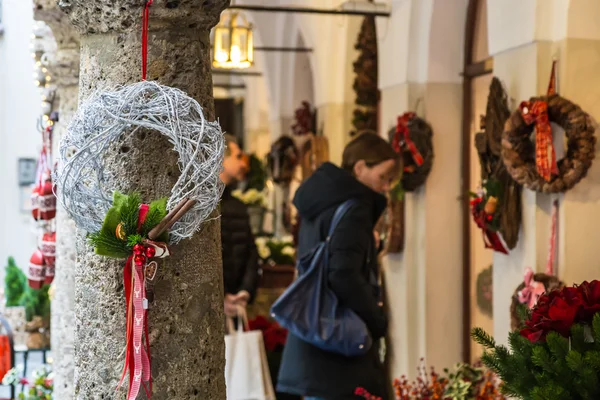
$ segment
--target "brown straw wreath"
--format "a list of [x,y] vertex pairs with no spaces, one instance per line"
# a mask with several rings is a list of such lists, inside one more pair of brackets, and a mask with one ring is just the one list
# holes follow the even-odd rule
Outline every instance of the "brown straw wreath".
[[589,115],[577,105],[559,95],[554,94],[549,96],[532,97],[529,102],[542,101],[547,102],[549,120],[558,124],[565,130],[567,145],[566,157],[558,161],[558,175],[553,175],[550,181],[546,181],[537,171],[535,158],[536,154],[535,145],[530,138],[535,124],[527,125],[524,120],[519,110],[513,112],[506,122],[502,140],[502,157],[508,171],[515,181],[534,191],[549,193],[563,192],[575,186],[579,181],[585,177],[595,155],[595,149],[596,139],[594,135],[595,127]]

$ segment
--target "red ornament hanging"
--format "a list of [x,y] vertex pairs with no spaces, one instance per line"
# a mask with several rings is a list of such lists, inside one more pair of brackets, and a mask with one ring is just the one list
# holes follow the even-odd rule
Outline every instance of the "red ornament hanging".
[[41,251],[39,250],[35,250],[30,259],[28,271],[28,283],[31,288],[35,289],[39,289],[43,286],[45,277],[45,264],[44,257]]
[[56,197],[53,192],[52,187],[53,187],[51,179],[46,179],[41,185],[34,188],[32,194],[32,213],[35,220],[50,220],[56,217]]
[[44,282],[48,284],[52,283],[55,273],[55,262],[56,256],[55,252],[56,248],[56,232],[47,232],[43,234],[43,235],[40,249],[44,257],[45,266],[44,273]]

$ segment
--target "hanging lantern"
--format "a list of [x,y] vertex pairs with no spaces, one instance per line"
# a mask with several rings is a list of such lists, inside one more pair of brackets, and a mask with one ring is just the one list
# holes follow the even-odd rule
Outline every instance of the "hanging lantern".
[[239,12],[224,12],[219,23],[214,29],[213,64],[214,68],[235,69],[244,69],[253,66],[253,54],[254,48],[252,26]]

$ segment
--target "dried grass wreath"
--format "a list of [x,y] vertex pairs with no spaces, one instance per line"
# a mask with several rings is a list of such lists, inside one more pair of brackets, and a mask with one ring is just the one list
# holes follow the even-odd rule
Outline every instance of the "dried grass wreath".
[[[529,102],[522,103],[519,109],[511,114],[510,118],[506,122],[502,140],[502,157],[508,171],[515,181],[534,191],[549,193],[563,192],[575,186],[579,181],[585,177],[595,155],[596,139],[594,135],[595,126],[590,116],[577,105],[557,94],[548,96],[532,97]],[[549,127],[549,122],[555,122],[565,130],[567,145],[566,157],[556,162],[551,145],[552,135],[546,132],[544,138],[540,133],[540,127]],[[536,141],[543,141],[534,145],[529,137],[536,126]],[[550,164],[556,164],[555,168]]]
[[170,229],[170,242],[175,243],[192,236],[201,226],[218,204],[223,188],[219,178],[225,146],[222,132],[217,122],[208,122],[199,103],[180,90],[149,81],[143,81],[108,91],[97,92],[81,105],[69,126],[68,131],[60,145],[61,166],[55,177],[58,199],[79,227],[90,233],[100,230],[107,213],[113,204],[114,187],[109,187],[107,173],[103,167],[103,156],[111,144],[125,136],[133,135],[138,129],[149,129],[166,136],[180,158],[178,162],[181,175],[172,190],[167,205],[167,210],[172,210],[185,199],[193,200],[196,204]]

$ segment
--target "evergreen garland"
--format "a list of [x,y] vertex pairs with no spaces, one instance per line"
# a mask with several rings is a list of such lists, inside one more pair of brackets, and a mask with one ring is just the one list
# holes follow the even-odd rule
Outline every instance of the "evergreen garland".
[[[108,211],[101,229],[97,232],[92,233],[88,235],[88,240],[95,248],[96,253],[100,255],[116,258],[128,258],[132,253],[133,247],[137,244],[141,244],[151,231],[167,214],[166,206],[167,202],[166,198],[159,199],[150,203],[148,213],[139,233],[137,230],[139,210],[142,203],[140,194],[134,193],[125,195],[115,191],[113,197],[113,205]],[[117,235],[117,227],[121,226],[125,237],[120,239]],[[168,233],[166,233],[156,239],[163,242],[168,242]]]
[[481,328],[475,328],[472,332],[473,340],[487,348],[481,361],[498,375],[503,381],[501,389],[505,395],[525,400],[587,400],[600,398],[600,312],[594,315],[592,325],[574,324],[571,328],[571,335],[568,339],[555,332],[549,332],[545,341],[531,342],[517,331],[509,333],[509,348],[495,343],[494,339]]
[[378,111],[377,113],[379,99],[378,80],[378,53],[375,17],[368,16],[364,18],[355,47],[360,53],[357,59],[353,64],[353,68],[355,73],[355,79],[353,84],[353,88],[356,95],[355,104],[357,106],[353,113],[352,123],[354,130],[350,135],[355,135],[360,132],[367,130],[378,131]]

